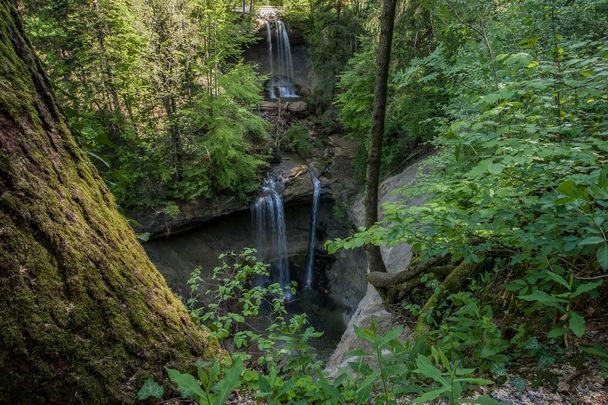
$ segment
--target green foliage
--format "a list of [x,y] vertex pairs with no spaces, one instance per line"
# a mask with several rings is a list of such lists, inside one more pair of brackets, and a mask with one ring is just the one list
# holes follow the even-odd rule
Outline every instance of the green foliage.
[[557,309],[563,315],[559,317],[565,322],[563,324],[552,328],[547,335],[550,339],[564,336],[571,332],[577,337],[583,337],[585,330],[585,320],[581,315],[572,309],[578,297],[596,290],[603,284],[603,280],[598,280],[594,282],[582,283],[576,283],[578,287],[574,288],[575,280],[572,274],[567,282],[562,276],[551,271],[548,271],[543,274],[545,280],[554,282],[567,290],[558,294],[557,292],[548,293],[542,290],[533,290],[531,294],[521,295],[517,298],[527,301],[540,303],[543,306]]
[[336,93],[336,81],[340,73],[344,71],[347,62],[360,45],[360,36],[365,34],[364,26],[366,18],[370,15],[374,7],[373,3],[365,1],[345,2],[329,2],[321,0],[309,0],[305,2],[300,0],[284,2],[286,6],[286,18],[305,33],[312,64],[317,76],[315,81],[317,101],[322,110],[331,109],[331,103]]
[[[350,371],[340,370],[338,377],[330,379],[323,373],[324,365],[316,357],[311,341],[322,334],[309,327],[304,314],[287,317],[282,287],[274,284],[267,288],[254,285],[259,278],[268,275],[267,265],[257,262],[254,249],[246,249],[239,253],[230,252],[219,256],[223,263],[214,270],[213,281],[218,282],[217,290],[199,296],[203,280],[200,269],[194,271],[188,281],[193,293],[187,303],[194,319],[205,325],[226,346],[229,340],[240,352],[233,352],[230,367],[219,361],[206,362],[200,361],[194,363],[198,373],[194,375],[167,368],[168,377],[177,387],[183,397],[197,401],[201,404],[223,404],[233,390],[239,387],[252,393],[257,400],[271,404],[294,403],[367,404],[373,392],[381,392],[375,403],[396,404],[398,399],[415,394],[423,399],[429,396],[450,398],[459,402],[463,393],[473,385],[491,384],[491,381],[470,377],[474,370],[445,365],[442,359],[443,353],[434,347],[431,353],[441,370],[432,365],[422,354],[424,349],[422,342],[401,341],[404,330],[396,327],[381,336],[374,322],[368,330],[354,326],[356,335],[370,344],[371,352],[359,351],[348,353],[354,359],[349,363]],[[264,301],[271,304],[271,322],[264,334],[255,333],[246,321],[262,315]],[[140,399],[161,395],[158,384],[147,379],[140,391]],[[449,382],[449,387],[438,390],[434,383],[426,380],[436,375],[440,376],[439,382]],[[483,396],[472,402],[494,404]],[[206,300],[206,304],[200,306],[201,300]]]
[[303,122],[296,122],[287,129],[281,139],[281,145],[284,150],[297,153],[303,156],[310,156],[314,148],[319,146],[319,142],[311,138],[308,128]]
[[171,218],[175,218],[181,214],[181,211],[178,205],[174,202],[167,202],[164,207],[162,211],[164,214]]
[[159,207],[166,200],[188,200],[204,197],[220,192],[230,192],[245,200],[251,196],[252,185],[259,183],[260,169],[266,164],[262,146],[266,141],[266,123],[251,112],[260,101],[261,81],[251,67],[241,64],[243,49],[253,38],[253,21],[235,14],[232,1],[170,0],[133,3],[125,0],[39,2],[30,0],[24,2],[25,21],[30,37],[43,58],[71,128],[111,186],[121,206]]
[[[405,345],[397,338],[404,333],[402,328],[394,328],[385,335],[378,335],[376,325],[373,321],[370,329],[365,329],[355,326],[355,332],[358,337],[370,343],[372,350],[372,354],[361,351],[349,353],[360,361],[350,363],[351,368],[362,379],[361,383],[356,382],[355,400],[357,404],[367,403],[369,396],[380,382],[384,403],[394,403],[398,396],[407,393],[413,392],[410,379],[412,367],[409,341]],[[376,367],[365,359],[373,359]]]
[[227,400],[230,394],[241,385],[241,374],[244,370],[242,359],[237,355],[232,357],[232,362],[229,368],[223,367],[219,361],[209,362],[196,362],[197,373],[198,379],[191,375],[182,373],[177,370],[168,368],[166,370],[170,380],[177,385],[182,397],[197,400],[200,405],[223,405]]
[[[203,282],[200,268],[195,269],[188,282],[191,290],[191,295],[187,302],[187,306],[195,320],[206,326],[223,346],[229,345],[239,350],[255,353],[254,358],[259,365],[280,363],[283,371],[306,373],[319,367],[314,350],[311,349],[310,340],[323,335],[309,326],[305,314],[288,316],[285,304],[286,289],[278,284],[260,285],[260,281],[268,278],[268,265],[258,262],[255,256],[255,249],[245,249],[238,254],[233,252],[225,253],[220,256],[222,264],[213,270],[212,282],[217,288],[213,289],[207,284],[202,292]],[[267,319],[265,330],[260,330],[249,322],[253,319]],[[295,285],[288,288],[290,294],[295,294]],[[252,356],[244,356],[248,359]]]
[[[203,290],[203,281],[200,268],[195,269],[187,282],[192,292],[186,304],[194,319],[207,327],[215,337],[221,341],[228,339],[239,349],[247,347],[253,342],[257,344],[261,351],[272,347],[272,342],[261,334],[247,327],[247,318],[262,316],[262,308],[265,303],[270,310],[270,318],[272,322],[268,328],[272,331],[286,326],[285,293],[279,284],[272,284],[267,287],[255,285],[256,281],[269,275],[268,270],[269,266],[257,261],[255,257],[255,249],[246,249],[239,253],[230,252],[220,255],[221,265],[213,270],[212,280],[217,288],[213,289],[208,286]],[[272,356],[268,358],[260,356],[260,361],[270,360]]]
[[[444,76],[437,70],[449,68],[448,62],[441,52],[433,51],[433,44],[427,36],[431,26],[430,16],[421,1],[407,1],[404,5],[396,20],[391,67],[390,71],[381,173],[388,174],[402,168],[416,156],[416,150],[426,141],[430,140],[436,133],[433,117],[447,99],[443,86]],[[368,36],[361,41],[360,47],[350,60],[337,85],[341,91],[336,98],[336,102],[340,108],[339,117],[340,121],[348,130],[350,135],[359,140],[362,154],[366,156],[367,144],[371,126],[371,117],[373,97],[373,87],[375,78],[377,45],[371,38],[377,38],[378,25],[375,14],[367,28]],[[361,159],[356,162],[358,172],[362,172],[367,160]]]
[[141,401],[150,398],[155,398],[159,399],[163,397],[164,393],[164,390],[162,386],[152,379],[148,378],[150,379],[146,379],[143,385],[140,389],[137,394],[137,398]]
[[508,342],[502,338],[502,333],[497,325],[490,305],[481,305],[474,295],[469,292],[460,292],[449,297],[447,303],[450,307],[450,316],[443,318],[441,324],[434,330],[428,338],[435,341],[439,348],[459,359],[467,359],[467,363],[475,364],[483,371],[493,368],[498,364],[504,364],[509,358],[503,354],[509,346]]
[[[395,41],[405,41],[422,33],[429,16],[443,24],[433,24],[433,37],[416,49],[395,47],[387,120],[385,167],[393,167],[393,151],[399,145],[391,133],[396,127],[422,141],[425,135],[415,135],[417,127],[434,136],[435,153],[422,166],[415,186],[396,191],[408,200],[424,196],[428,201],[420,206],[387,203],[384,208],[384,220],[378,225],[345,239],[326,243],[330,252],[372,244],[393,246],[406,242],[411,245],[419,265],[441,256],[452,263],[485,263],[496,272],[477,290],[471,288],[441,299],[422,321],[431,327],[425,338],[451,357],[492,372],[505,373],[506,362],[533,355],[542,369],[564,357],[561,342],[573,352],[587,331],[587,307],[601,303],[606,291],[601,279],[608,270],[608,169],[608,81],[608,51],[604,34],[608,25],[605,2],[593,0],[582,2],[527,0],[509,3],[456,1],[410,2],[409,6],[421,12],[411,30],[396,28]],[[350,69],[342,75],[340,85],[344,92],[338,96],[343,124],[364,144],[369,130],[370,92],[373,73],[364,74],[373,61],[373,42],[351,59]],[[422,307],[418,299],[428,299],[436,286],[429,285],[416,292],[405,305],[417,316]],[[531,320],[514,326],[513,319]],[[588,26],[580,25],[587,18],[594,22]],[[487,300],[488,289],[495,297]]]
[[494,384],[491,380],[473,377],[471,376],[475,369],[457,367],[453,362],[449,361],[445,354],[441,350],[431,347],[431,354],[434,364],[424,355],[418,354],[416,361],[417,368],[413,371],[431,381],[431,384],[425,388],[425,393],[414,399],[413,403],[425,403],[442,397],[447,398],[449,404],[452,405],[460,403],[475,403],[485,405],[495,405],[503,403],[486,396],[481,396],[475,399],[463,398],[462,395],[467,385],[483,385]]
[[582,347],[583,352],[589,354],[598,358],[599,359],[599,363],[602,368],[604,377],[608,377],[608,350],[597,345],[592,347]]

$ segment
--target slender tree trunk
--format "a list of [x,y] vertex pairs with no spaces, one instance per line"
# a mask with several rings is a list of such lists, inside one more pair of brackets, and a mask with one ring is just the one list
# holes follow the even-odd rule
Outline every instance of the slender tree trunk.
[[126,221],[117,210],[112,195],[67,128],[39,62],[24,35],[23,27],[11,0],[0,0],[0,367],[0,403],[109,403],[134,402],[136,392],[145,377],[161,377],[163,365],[187,368],[194,356],[210,357],[220,355],[220,350],[204,331],[192,323],[182,304],[168,288],[165,281],[149,260]]
[[[372,125],[369,147],[366,181],[365,208],[365,225],[368,229],[378,221],[378,193],[380,178],[380,171],[387,99],[387,87],[396,5],[397,0],[384,0],[381,20],[377,62],[378,68],[374,89],[374,95]],[[367,245],[366,250],[370,272],[386,272],[379,246]]]
[[114,74],[109,60],[108,59],[105,42],[106,35],[108,30],[101,13],[98,1],[94,0],[95,13],[98,19],[98,26],[96,31],[98,44],[100,48],[102,69],[104,76],[104,81],[107,89],[110,94],[112,101],[112,109],[116,116],[121,116],[121,109],[120,98],[114,80]]
[[168,122],[169,120],[168,130],[170,135],[172,159],[175,171],[175,176],[176,180],[181,181],[183,177],[182,148],[181,138],[178,131],[178,127],[175,121],[175,115],[177,112],[175,97],[172,95],[167,97],[163,100]]

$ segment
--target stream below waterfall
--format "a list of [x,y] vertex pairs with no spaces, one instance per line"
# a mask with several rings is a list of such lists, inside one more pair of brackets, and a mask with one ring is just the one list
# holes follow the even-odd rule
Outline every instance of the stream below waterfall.
[[[324,332],[321,337],[309,340],[309,344],[314,348],[319,359],[328,360],[339,342],[346,328],[346,322],[344,316],[345,307],[326,294],[320,291],[309,289],[299,289],[291,301],[286,302],[286,309],[289,316],[301,314],[305,313],[310,325],[317,331]],[[258,330],[263,330],[268,327],[270,322],[267,317],[270,312],[270,308],[265,308],[262,312],[262,317],[247,321]]]
[[[337,220],[332,213],[333,200],[320,198],[316,221],[314,246],[314,281],[310,289],[303,288],[307,277],[307,259],[310,248],[310,232],[312,208],[312,196],[308,196],[309,203],[287,202],[284,207],[284,217],[286,245],[288,277],[298,283],[298,292],[288,302],[287,309],[290,314],[307,313],[311,326],[325,334],[312,342],[320,358],[327,359],[337,345],[349,319],[357,304],[365,292],[365,283],[364,253],[357,251],[349,251],[337,256],[328,255],[322,245],[325,240],[346,236],[352,228],[350,224]],[[244,247],[256,247],[256,226],[249,211],[239,211],[206,222],[199,227],[165,238],[154,239],[144,244],[144,248],[172,289],[185,300],[189,295],[187,280],[195,267],[201,266],[203,278],[210,280],[213,268],[219,264],[218,255],[228,250],[239,251]],[[258,326],[263,328],[265,320],[259,319]]]

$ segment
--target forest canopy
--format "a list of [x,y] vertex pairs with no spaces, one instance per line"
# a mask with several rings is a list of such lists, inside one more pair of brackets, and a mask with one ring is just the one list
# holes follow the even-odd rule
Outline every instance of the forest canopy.
[[257,188],[259,171],[265,164],[267,123],[251,112],[261,99],[261,79],[251,66],[243,64],[242,51],[254,36],[253,21],[234,12],[235,2],[195,0],[145,1],[110,0],[78,1],[64,0],[50,1],[23,1],[26,28],[45,65],[69,124],[114,192],[121,206],[156,206],[168,200],[189,200],[228,191],[247,199]]

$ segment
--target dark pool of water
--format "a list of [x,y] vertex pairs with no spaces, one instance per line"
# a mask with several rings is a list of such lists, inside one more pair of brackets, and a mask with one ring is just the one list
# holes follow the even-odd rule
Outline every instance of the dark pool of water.
[[293,301],[287,304],[287,309],[290,314],[298,314],[305,313],[310,324],[315,330],[325,332],[320,338],[313,339],[310,343],[315,348],[320,359],[327,360],[335,349],[341,338],[346,328],[344,316],[345,308],[341,305],[333,300],[328,296],[311,289],[305,289],[297,293]]
[[[297,292],[291,301],[286,303],[286,308],[289,317],[290,316],[306,313],[309,324],[318,332],[323,332],[322,336],[317,338],[313,338],[308,342],[314,349],[318,358],[322,360],[328,360],[339,342],[346,327],[344,316],[345,308],[341,305],[333,300],[329,296],[311,289],[305,289]],[[262,309],[260,317],[248,320],[248,324],[253,327],[260,333],[264,334],[270,323],[270,304]]]

